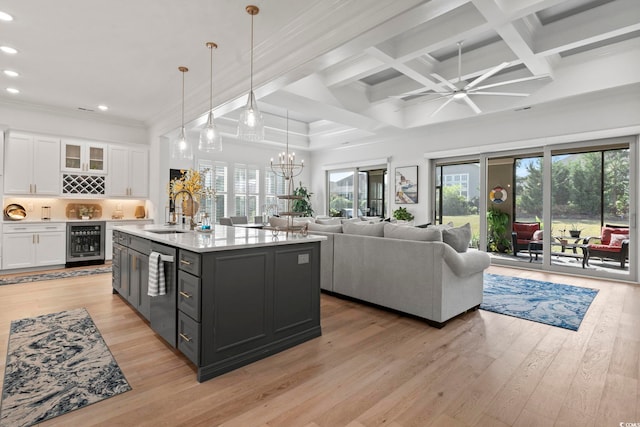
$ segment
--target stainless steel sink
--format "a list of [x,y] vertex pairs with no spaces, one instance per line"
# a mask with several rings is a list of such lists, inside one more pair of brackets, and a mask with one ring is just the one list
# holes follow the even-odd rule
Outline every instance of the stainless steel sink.
[[187,230],[145,230],[152,233],[161,234],[173,234],[186,233],[189,231]]

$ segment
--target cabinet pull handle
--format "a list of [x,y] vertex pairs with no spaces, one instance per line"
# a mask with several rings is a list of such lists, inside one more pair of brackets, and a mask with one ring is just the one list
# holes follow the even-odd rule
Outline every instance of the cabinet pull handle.
[[134,257],[132,258],[133,262],[133,270],[136,271],[137,269],[137,257]]
[[33,234],[32,237],[32,244],[35,244],[35,234]]
[[191,298],[192,296],[191,294],[181,291],[178,293],[183,297],[187,299]]
[[180,259],[180,263],[186,265],[191,265],[191,262],[188,261],[183,259]]
[[33,184],[30,184],[30,191],[29,192],[30,194],[33,193]]
[[36,237],[37,242],[39,245],[39,234],[37,234]]
[[182,339],[187,342],[191,342],[192,340],[191,338],[181,333],[179,334]]
[[34,184],[34,194],[37,194],[37,184]]

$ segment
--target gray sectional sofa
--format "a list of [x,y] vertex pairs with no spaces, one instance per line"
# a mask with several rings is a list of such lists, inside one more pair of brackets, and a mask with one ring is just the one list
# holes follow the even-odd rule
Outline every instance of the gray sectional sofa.
[[[442,234],[448,232],[438,228],[423,229],[386,223],[360,224],[349,222],[339,227],[315,224],[309,224],[309,233],[326,235],[328,239],[321,244],[321,286],[323,290],[396,310],[423,318],[431,325],[441,327],[450,319],[469,310],[477,308],[481,304],[483,295],[483,273],[490,263],[490,255],[479,251],[467,251],[454,241],[456,237],[449,243],[444,243]],[[452,235],[461,233],[447,231]]]

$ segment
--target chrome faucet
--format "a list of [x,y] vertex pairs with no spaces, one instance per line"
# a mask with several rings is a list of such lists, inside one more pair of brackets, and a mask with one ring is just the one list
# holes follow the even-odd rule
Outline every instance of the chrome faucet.
[[196,225],[196,223],[194,219],[194,199],[192,193],[187,190],[182,189],[184,190],[180,190],[172,195],[172,200],[173,198],[174,204],[178,195],[182,193],[186,193],[188,195],[191,202],[191,208],[189,218],[190,216],[190,230],[194,230]]

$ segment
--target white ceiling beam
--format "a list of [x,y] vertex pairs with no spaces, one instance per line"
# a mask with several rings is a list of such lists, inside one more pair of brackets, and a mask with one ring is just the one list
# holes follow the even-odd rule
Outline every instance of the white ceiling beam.
[[[470,0],[431,0],[409,10],[387,21],[348,43],[339,49],[333,52],[333,56],[338,55],[343,51],[347,54],[349,50],[362,51],[371,46],[382,44],[390,38],[401,35],[410,29],[420,26],[433,19],[443,15],[467,3]],[[327,86],[349,83],[367,76],[361,72],[367,60],[362,56],[362,64],[353,64],[343,67],[339,64],[331,68],[327,68],[323,74]],[[396,57],[387,51],[388,55],[401,61],[411,59],[418,56],[423,52],[418,52],[405,59]],[[370,69],[369,76],[381,70],[375,66]],[[354,73],[349,76],[348,71]]]
[[534,50],[537,55],[550,55],[558,53],[635,31],[640,30],[640,2],[636,0],[617,0],[567,18],[545,25],[543,31],[536,35]]
[[566,0],[496,0],[497,5],[501,8],[510,19],[513,20],[531,15],[541,10],[566,2]]
[[354,82],[388,68],[387,63],[375,57],[371,56],[365,52],[354,58],[344,61],[328,68],[321,72],[323,79],[323,84],[327,86],[346,85]]
[[496,31],[507,45],[534,75],[548,74],[552,74],[552,68],[549,59],[543,56],[536,55],[533,50],[533,38],[532,29],[528,28],[524,21],[511,21],[509,16],[505,12],[496,2],[496,0],[473,0],[473,3],[483,15],[491,25],[495,26]]
[[463,6],[456,8],[445,14],[437,17],[412,30],[390,39],[377,47],[398,61],[406,61],[438,49],[449,47],[453,45],[458,41],[486,31],[490,28],[485,19],[472,4],[466,2]]
[[313,111],[314,115],[336,123],[340,123],[355,128],[373,132],[380,127],[386,125],[378,120],[369,117],[346,109],[331,105],[297,94],[284,90],[265,96],[265,102],[276,105],[287,105],[292,111]]
[[428,73],[432,72],[435,68],[435,64],[424,61],[417,61],[413,60],[407,63],[396,60],[376,47],[370,47],[366,52],[372,56],[387,64],[389,68],[393,68],[422,85],[429,89],[438,89],[436,83],[428,77]]

